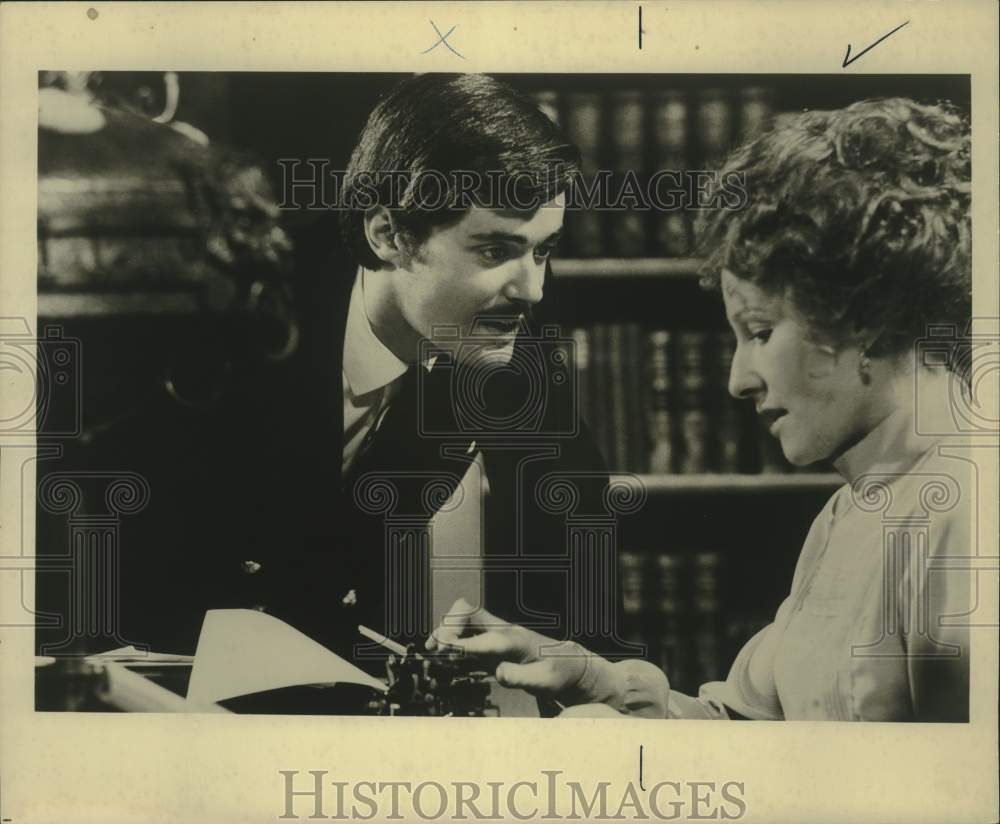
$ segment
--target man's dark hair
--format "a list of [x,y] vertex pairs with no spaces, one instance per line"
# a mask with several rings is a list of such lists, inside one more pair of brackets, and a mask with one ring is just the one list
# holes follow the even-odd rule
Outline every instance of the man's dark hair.
[[901,355],[926,334],[928,324],[952,324],[964,331],[971,315],[970,132],[968,118],[951,104],[924,105],[906,98],[864,100],[837,111],[810,111],[780,116],[772,130],[733,152],[722,170],[744,172],[749,197],[746,208],[737,212],[716,211],[706,215],[698,235],[705,259],[703,285],[717,287],[723,269],[774,293],[787,293],[815,330],[839,343],[851,338],[866,344],[870,355]]
[[[361,264],[374,270],[382,264],[367,243],[363,224],[366,211],[376,204],[391,208],[396,225],[414,247],[424,242],[434,228],[458,222],[471,204],[529,215],[569,187],[579,174],[579,152],[529,97],[493,77],[474,74],[421,74],[401,82],[380,101],[370,115],[349,161],[343,186],[340,219],[343,238]],[[479,180],[471,199],[467,181]]]

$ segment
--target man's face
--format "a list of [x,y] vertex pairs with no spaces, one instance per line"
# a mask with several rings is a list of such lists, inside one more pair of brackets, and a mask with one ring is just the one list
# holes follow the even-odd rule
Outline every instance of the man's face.
[[542,298],[545,266],[561,232],[565,208],[565,197],[560,195],[527,217],[472,206],[458,223],[434,230],[420,248],[401,266],[390,273],[397,307],[410,327],[424,338],[444,343],[457,337],[501,349],[512,343],[529,309]]

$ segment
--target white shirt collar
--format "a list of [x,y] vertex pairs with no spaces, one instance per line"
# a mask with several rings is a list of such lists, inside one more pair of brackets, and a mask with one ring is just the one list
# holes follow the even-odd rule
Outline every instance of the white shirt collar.
[[407,372],[408,365],[397,357],[378,339],[371,326],[365,306],[364,287],[365,268],[359,267],[351,293],[345,333],[343,360],[343,372],[354,396],[363,395],[387,386]]

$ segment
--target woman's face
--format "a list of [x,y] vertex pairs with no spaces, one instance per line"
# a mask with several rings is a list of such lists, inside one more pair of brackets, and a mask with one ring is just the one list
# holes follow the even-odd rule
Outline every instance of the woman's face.
[[854,345],[836,348],[818,343],[811,334],[805,320],[787,296],[767,292],[724,271],[722,278],[722,289],[727,318],[736,336],[737,345],[730,372],[729,391],[734,397],[751,399],[771,434],[779,440],[786,458],[794,465],[805,465],[837,456],[864,437],[878,422],[876,397],[870,385],[864,381],[859,367],[863,353]]

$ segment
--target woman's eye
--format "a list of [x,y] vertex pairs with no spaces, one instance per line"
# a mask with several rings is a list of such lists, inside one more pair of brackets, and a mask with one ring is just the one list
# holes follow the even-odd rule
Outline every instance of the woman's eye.
[[751,330],[749,335],[752,340],[766,343],[770,338],[772,331],[770,328],[763,328],[765,329]]

